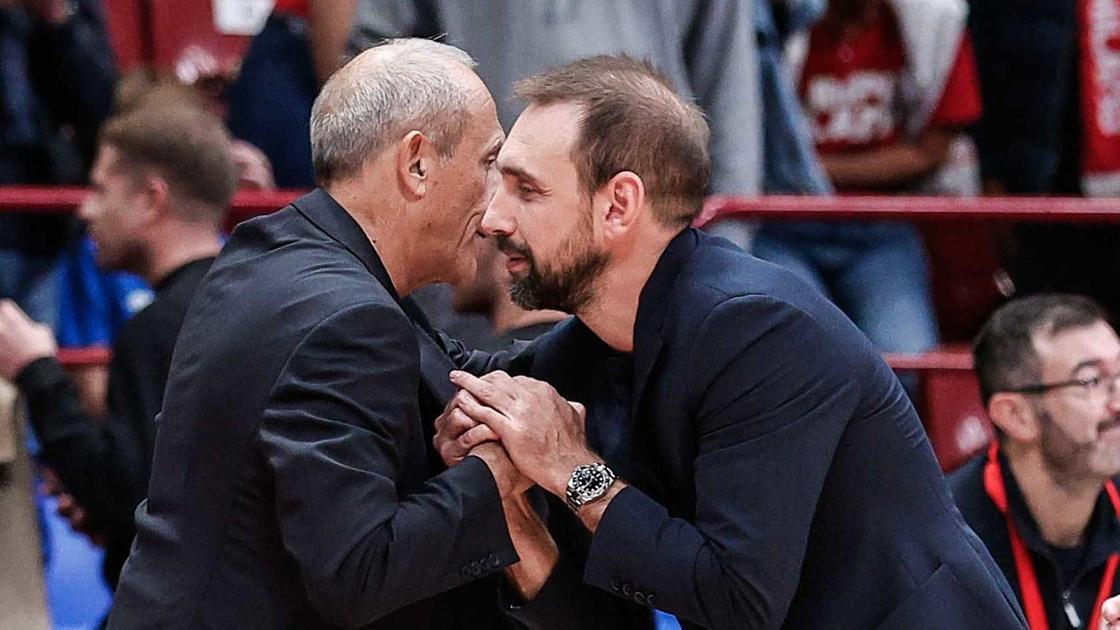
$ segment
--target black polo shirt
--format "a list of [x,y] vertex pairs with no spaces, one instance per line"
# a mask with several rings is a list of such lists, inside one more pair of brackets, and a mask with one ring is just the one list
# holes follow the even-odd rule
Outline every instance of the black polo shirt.
[[[1102,489],[1088,526],[1082,547],[1069,550],[1055,549],[1044,541],[1002,452],[999,461],[1004,477],[1011,516],[1030,554],[1051,629],[1087,628],[1094,611],[1107,560],[1111,554],[1120,552],[1120,522],[1106,492]],[[985,491],[983,476],[987,458],[986,454],[972,460],[949,477],[949,484],[959,508],[970,526],[985,544],[1022,602],[1022,590],[1013,556],[1005,517],[993,503]],[[1080,621],[1080,626],[1073,625],[1065,609],[1066,599],[1072,605]],[[1120,575],[1112,584],[1111,595],[1120,594]]]
[[15,379],[28,404],[28,414],[42,448],[40,457],[57,472],[64,485],[89,515],[91,529],[106,536],[106,551],[103,570],[107,583],[114,588],[135,534],[134,509],[146,497],[155,432],[155,415],[160,411],[174,345],[188,307],[213,258],[205,258],[185,264],[166,276],[155,288],[155,300],[131,318],[122,329],[114,345],[108,380],[107,416],[102,423],[88,417],[82,409],[76,387],[55,358],[44,358],[30,363]]

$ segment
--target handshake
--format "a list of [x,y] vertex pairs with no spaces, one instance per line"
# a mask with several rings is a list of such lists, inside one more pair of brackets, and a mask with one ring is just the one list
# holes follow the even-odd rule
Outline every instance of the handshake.
[[468,456],[477,456],[489,466],[503,500],[519,496],[535,484],[561,498],[565,498],[573,471],[583,465],[601,463],[603,459],[588,447],[586,436],[586,410],[582,404],[566,400],[549,384],[525,376],[511,376],[499,370],[478,378],[465,372],[453,371],[450,378],[459,391],[449,402],[435,424],[434,446],[447,466],[454,466]]

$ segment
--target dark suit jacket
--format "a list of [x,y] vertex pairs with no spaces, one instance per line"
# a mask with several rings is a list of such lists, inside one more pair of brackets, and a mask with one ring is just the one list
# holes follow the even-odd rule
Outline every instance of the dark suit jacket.
[[443,472],[430,447],[432,412],[450,392],[448,359],[430,337],[418,334],[367,237],[345,211],[323,191],[315,191],[274,214],[240,225],[207,275],[188,313],[176,347],[158,428],[148,500],[137,511],[137,537],[117,590],[109,628],[311,628],[371,626],[375,628],[500,628],[493,584],[479,592],[455,588],[516,562],[493,478],[484,463],[474,458]]
[[[900,384],[865,337],[825,298],[787,272],[749,256],[727,242],[690,229],[676,237],[663,254],[642,293],[635,326],[631,458],[609,461],[632,485],[614,498],[592,539],[582,529],[555,523],[569,517],[562,508],[552,509],[552,527],[564,552],[577,557],[585,584],[676,614],[687,628],[924,629],[982,630],[1024,628],[1024,622],[1006,581],[954,505],[921,424]],[[607,347],[574,318],[531,345],[533,375],[553,383],[563,395],[592,407],[605,392],[602,366]],[[514,613],[532,627],[549,628],[568,611],[584,609],[579,627],[590,628],[600,613],[578,603],[575,587],[556,584],[566,573],[561,569],[534,602]],[[591,416],[588,425],[608,420]]]

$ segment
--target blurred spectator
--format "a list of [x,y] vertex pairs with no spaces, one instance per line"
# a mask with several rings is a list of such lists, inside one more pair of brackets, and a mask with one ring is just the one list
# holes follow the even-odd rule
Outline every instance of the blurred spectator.
[[[851,194],[882,193],[940,189],[964,193],[976,192],[967,163],[967,141],[960,131],[981,114],[971,47],[965,31],[966,8],[961,0],[833,0],[824,18],[802,39],[793,41],[789,60],[817,150],[829,178],[838,192]],[[930,294],[927,264],[920,236],[912,225],[894,222],[802,223],[765,224],[755,242],[754,253],[795,271],[833,299],[882,351],[917,352],[936,346],[939,337]],[[959,151],[964,164],[952,160]]]
[[998,430],[998,442],[951,477],[950,484],[964,518],[985,544],[1015,590],[1032,628],[1099,628],[1097,611],[1104,596],[1120,593],[1120,583],[1115,579],[1116,553],[1120,546],[1120,499],[1113,482],[1120,473],[1120,341],[1101,307],[1081,296],[1048,294],[1013,300],[998,309],[978,336],[974,348],[976,370],[987,412]]
[[[96,0],[0,0],[0,184],[61,184],[82,182],[93,153],[97,129],[112,107],[115,72],[100,5]],[[55,322],[55,286],[52,274],[58,254],[71,235],[73,221],[69,217],[0,212],[0,297],[12,298],[41,321]]]
[[278,0],[262,31],[253,39],[238,76],[229,93],[229,125],[234,136],[260,148],[271,162],[276,184],[285,188],[309,188],[315,185],[311,166],[309,121],[312,104],[323,82],[342,64],[357,0]]
[[[974,38],[985,112],[975,129],[986,193],[993,194],[1029,195],[1120,196],[1120,59],[1120,6],[1114,0],[971,0],[970,27]],[[1098,299],[1114,316],[1120,315],[1120,229],[1110,226],[1046,225],[1024,225],[1015,229],[1007,253],[1007,265],[1018,294],[1048,291],[1083,293]]]
[[[598,54],[624,53],[650,61],[670,78],[678,92],[694,99],[708,115],[712,133],[710,149],[712,160],[711,194],[752,195],[759,193],[762,174],[762,121],[760,108],[758,55],[750,0],[571,0],[561,3],[550,0],[492,0],[482,3],[465,0],[366,0],[357,5],[352,46],[360,51],[386,38],[411,36],[428,37],[444,36],[445,42],[463,48],[478,61],[477,72],[493,93],[501,123],[508,130],[524,106],[512,95],[514,82],[555,65]],[[414,295],[437,327],[470,345],[488,343],[488,325],[481,318],[456,316],[451,306],[450,288],[441,285],[423,288]],[[722,222],[713,231],[746,248],[754,229],[749,222],[736,218]]]
[[104,268],[134,271],[155,287],[156,300],[125,324],[115,344],[109,377],[108,414],[103,424],[94,422],[81,411],[76,389],[55,358],[55,341],[47,327],[33,323],[13,302],[0,302],[0,377],[16,382],[27,400],[30,419],[40,439],[42,459],[51,466],[71,497],[65,497],[75,527],[103,537],[106,545],[104,576],[114,586],[134,535],[133,512],[146,493],[155,427],[176,335],[195,289],[220,247],[220,230],[235,184],[228,137],[219,120],[190,103],[154,98],[113,117],[104,127],[92,178],[93,192],[80,211],[96,244],[98,261]]
[[764,169],[762,191],[767,194],[829,194],[834,190],[818,158],[797,91],[791,83],[783,58],[784,47],[790,37],[802,33],[816,22],[825,9],[825,0],[754,0],[755,29],[758,37],[762,107],[763,113]]
[[550,0],[493,0],[482,4],[465,0],[374,0],[360,3],[354,25],[354,41],[361,49],[389,37],[413,36],[432,37],[446,33],[445,42],[462,48],[479,61],[477,71],[494,95],[501,123],[507,130],[524,107],[513,95],[514,82],[555,65],[598,54],[623,53],[649,60],[670,78],[679,92],[693,98],[708,116],[712,131],[711,148],[713,171],[710,193],[747,196],[759,192],[761,176],[761,116],[759,104],[758,60],[751,5],[745,0],[572,0],[561,4]]
[[456,312],[478,314],[486,317],[491,326],[491,337],[476,344],[476,349],[494,352],[509,349],[514,341],[530,341],[550,330],[555,323],[567,316],[563,312],[550,310],[528,311],[516,305],[510,297],[510,277],[505,265],[506,258],[500,254],[494,239],[488,238],[478,244],[478,263],[473,281],[453,287],[453,306]]
[[[64,251],[59,267],[58,321],[55,327],[56,342],[63,347],[110,347],[126,321],[150,303],[153,297],[151,290],[142,278],[128,272],[103,269],[96,264],[95,245],[87,235],[70,242]],[[225,109],[220,100],[220,92],[202,89],[198,84],[186,85],[143,69],[126,74],[117,86],[117,111],[127,111],[142,102],[150,105],[161,98],[169,108],[185,104],[206,109],[217,116]],[[238,188],[251,190],[271,190],[275,188],[268,159],[256,148],[243,141],[229,142],[231,158],[239,176]],[[69,368],[69,373],[79,390],[84,410],[94,418],[104,415],[109,370],[101,364]]]

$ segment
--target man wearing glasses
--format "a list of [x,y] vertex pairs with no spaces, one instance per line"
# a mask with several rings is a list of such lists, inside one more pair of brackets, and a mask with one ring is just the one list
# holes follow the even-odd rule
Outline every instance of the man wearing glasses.
[[1099,306],[1087,298],[1072,295],[1037,295],[1012,301],[997,310],[975,341],[974,353],[981,394],[999,436],[988,451],[951,476],[950,484],[963,515],[987,546],[1017,593],[1032,630],[1100,627],[1099,609],[1106,598],[1120,592],[1116,573],[1120,555],[1120,499],[1113,478],[1120,474],[1120,340]]

